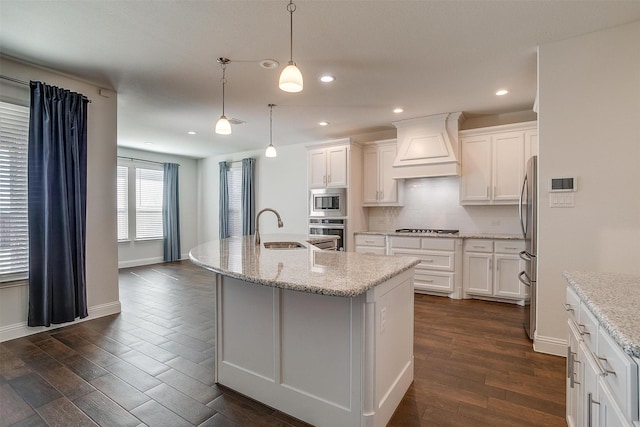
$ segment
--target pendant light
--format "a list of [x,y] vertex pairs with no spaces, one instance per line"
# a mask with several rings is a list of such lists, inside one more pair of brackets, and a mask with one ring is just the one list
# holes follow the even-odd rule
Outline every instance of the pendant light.
[[290,14],[290,60],[285,68],[282,72],[279,79],[279,86],[281,90],[288,92],[299,92],[303,90],[303,76],[293,60],[292,54],[293,36],[293,13],[296,9],[296,7],[292,0],[288,3],[287,8]]
[[223,73],[221,81],[222,81],[222,114],[216,123],[215,129],[215,133],[223,135],[227,135],[231,134],[231,127],[229,122],[225,115],[225,92],[226,76],[225,78],[226,65],[231,61],[227,58],[221,57],[216,60],[221,66]]
[[275,104],[268,104],[268,105],[270,109],[270,141],[269,145],[266,150],[265,155],[267,157],[276,157],[277,153],[275,148],[272,143],[272,111]]

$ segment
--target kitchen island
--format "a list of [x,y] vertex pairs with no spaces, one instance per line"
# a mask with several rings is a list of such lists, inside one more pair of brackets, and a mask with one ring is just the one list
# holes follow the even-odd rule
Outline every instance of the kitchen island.
[[[301,235],[262,236],[262,243],[256,246],[254,236],[234,237],[210,242],[192,249],[189,256],[193,262],[216,273],[216,361],[215,368],[216,382],[316,426],[385,426],[413,380],[413,271],[418,259],[318,250]],[[296,249],[270,249],[265,246],[274,241],[296,243],[304,247]]]

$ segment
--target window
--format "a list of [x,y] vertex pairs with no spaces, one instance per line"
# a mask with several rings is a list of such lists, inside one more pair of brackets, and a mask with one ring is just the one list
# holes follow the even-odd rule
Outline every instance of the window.
[[162,204],[163,206],[163,178],[164,172],[160,170],[136,168],[136,239],[155,239],[163,237]]
[[28,278],[28,269],[29,261],[28,256],[27,179],[27,158],[29,115],[29,108],[2,102],[0,102],[0,282],[4,282]]
[[151,240],[163,238],[163,221],[162,217],[164,174],[162,169],[146,166],[139,166],[136,161],[128,164],[118,164],[117,169],[117,236],[120,243],[134,238],[138,240]]
[[117,237],[118,241],[124,241],[129,239],[129,235],[128,206],[129,208],[128,198],[129,194],[128,189],[128,181],[129,167],[118,165],[117,168]]
[[227,178],[229,202],[228,222],[229,232],[229,236],[242,236],[242,171],[241,167],[231,167],[227,172]]

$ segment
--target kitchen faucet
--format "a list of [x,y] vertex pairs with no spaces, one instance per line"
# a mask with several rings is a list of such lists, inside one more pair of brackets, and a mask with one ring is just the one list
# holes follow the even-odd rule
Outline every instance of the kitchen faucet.
[[255,245],[260,245],[261,241],[260,242],[259,225],[259,221],[260,215],[266,211],[270,211],[274,213],[277,217],[278,223],[278,228],[282,228],[283,227],[283,223],[279,214],[275,209],[269,208],[265,208],[258,212],[256,216],[255,240]]

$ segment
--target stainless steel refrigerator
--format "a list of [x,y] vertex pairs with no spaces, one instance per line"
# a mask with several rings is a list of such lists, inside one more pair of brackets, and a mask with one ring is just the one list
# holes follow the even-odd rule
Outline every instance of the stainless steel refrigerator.
[[519,213],[523,236],[525,240],[525,250],[520,253],[520,258],[525,261],[525,269],[519,273],[518,280],[529,288],[529,295],[525,302],[525,312],[524,327],[529,338],[533,339],[536,327],[537,272],[537,202],[538,198],[537,191],[537,156],[533,156],[528,162],[525,176],[523,181],[519,204]]

